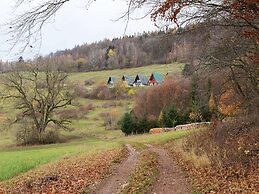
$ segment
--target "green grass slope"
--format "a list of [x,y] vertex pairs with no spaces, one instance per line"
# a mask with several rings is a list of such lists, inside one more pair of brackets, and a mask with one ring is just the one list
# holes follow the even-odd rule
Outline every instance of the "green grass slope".
[[184,64],[180,64],[176,63],[177,64],[157,64],[135,68],[122,69],[108,70],[91,72],[75,73],[71,73],[70,78],[71,81],[77,81],[82,82],[86,80],[92,80],[97,83],[101,83],[105,82],[106,83],[109,77],[110,76],[114,76],[120,78],[124,75],[128,75],[133,77],[134,79],[137,73],[138,74],[144,74],[148,76],[149,77],[152,72],[158,72],[162,74],[162,75],[166,75],[167,72],[172,72],[176,74],[181,74],[182,70],[183,70]]
[[[94,104],[95,109],[91,111],[83,118],[72,120],[72,127],[76,129],[71,132],[60,132],[63,136],[71,140],[66,143],[53,145],[37,146],[31,146],[23,147],[15,145],[15,128],[11,128],[6,122],[6,118],[14,116],[17,112],[13,107],[13,102],[0,101],[0,106],[0,181],[12,178],[17,174],[25,172],[40,165],[64,158],[84,153],[90,153],[104,150],[113,147],[119,146],[126,143],[138,143],[142,144],[147,142],[162,143],[171,139],[179,138],[189,134],[184,132],[174,132],[157,135],[142,135],[131,137],[124,137],[123,133],[119,130],[105,130],[102,118],[100,118],[100,113],[106,112],[110,112],[113,108],[104,106],[105,104],[113,103],[113,100],[97,100],[81,98],[75,100],[78,105]],[[144,67],[125,69],[119,69],[108,71],[73,73],[70,74],[70,80],[73,82],[78,82],[83,84],[85,80],[93,80],[96,84],[106,82],[110,75],[120,77],[124,74],[133,76],[138,73],[149,75],[153,72],[159,72],[164,75],[168,72],[173,72],[177,75],[181,74],[183,68],[183,64],[168,64],[166,65],[152,65]],[[132,99],[120,100],[121,106],[116,108],[118,112],[122,113],[129,109],[132,105]]]

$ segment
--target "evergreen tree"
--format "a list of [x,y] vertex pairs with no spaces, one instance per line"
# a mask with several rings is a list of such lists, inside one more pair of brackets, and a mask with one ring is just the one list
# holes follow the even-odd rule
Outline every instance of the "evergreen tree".
[[132,134],[134,131],[134,121],[130,113],[125,113],[120,123],[121,124],[121,128],[122,132],[126,135]]
[[160,122],[163,127],[174,127],[178,124],[180,123],[180,117],[174,105],[171,105],[170,107],[162,111],[162,115],[160,119]]

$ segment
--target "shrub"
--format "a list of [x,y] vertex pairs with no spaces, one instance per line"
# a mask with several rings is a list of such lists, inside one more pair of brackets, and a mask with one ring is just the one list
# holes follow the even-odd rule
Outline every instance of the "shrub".
[[61,141],[60,138],[59,134],[57,130],[48,130],[50,131],[46,131],[44,134],[44,138],[43,136],[42,143],[45,144],[52,144],[57,143]]
[[178,124],[182,124],[180,122],[180,116],[176,109],[174,105],[172,105],[168,108],[164,109],[161,113],[160,118],[160,122],[163,127],[174,127]]
[[95,82],[93,80],[89,79],[90,80],[85,80],[84,82],[85,86],[90,86],[94,84]]
[[259,144],[258,146],[259,138],[259,120],[256,115],[251,115],[248,117],[236,118],[231,121],[225,122],[218,122],[212,125],[210,129],[202,131],[188,137],[186,142],[183,145],[185,150],[187,151],[193,148],[196,155],[206,154],[209,158],[212,164],[212,165],[223,166],[229,166],[227,165],[236,166],[240,165],[245,168],[249,165],[253,165],[258,164]]
[[81,119],[86,118],[86,115],[91,111],[95,109],[95,106],[92,104],[89,104],[85,105],[81,105],[78,109],[74,108],[67,109],[61,110],[58,112],[58,115],[61,117],[59,118],[66,119]]
[[74,99],[76,97],[84,98],[88,98],[89,97],[89,93],[87,89],[83,86],[79,84],[75,84],[73,87],[74,93],[73,91],[73,95]]
[[45,144],[52,144],[60,142],[60,139],[58,131],[53,129],[44,131],[43,133],[39,134],[36,129],[31,127],[31,125],[29,125],[29,121],[25,121],[27,122],[23,122],[23,124],[19,126],[19,128],[16,132],[16,139],[18,144],[22,145],[26,145]]
[[90,112],[91,111],[95,110],[96,107],[91,103],[89,104],[80,106],[79,109],[80,112],[86,114]]
[[108,112],[104,112],[100,113],[100,117],[102,118],[104,122],[103,124],[105,127],[105,129],[112,130],[118,129],[119,118],[121,117],[121,114],[119,110],[115,108],[113,108]]
[[60,118],[65,119],[77,119],[82,118],[80,113],[79,110],[70,108],[71,109],[68,109],[60,110],[58,114],[59,114]]
[[136,132],[137,134],[148,133],[150,129],[158,127],[158,124],[156,120],[148,120],[146,116],[144,117],[139,120],[137,120],[136,125],[135,123],[137,131]]
[[194,66],[193,64],[186,64],[183,69],[182,74],[186,77],[188,77],[192,75],[194,71],[195,71]]
[[38,134],[36,130],[28,126],[21,126],[23,127],[19,127],[19,128],[16,132],[16,140],[18,144],[25,145],[30,145],[37,144],[39,143],[38,138]]
[[148,118],[150,115],[154,116],[158,119],[159,116],[162,110],[169,106],[173,103],[175,104],[175,108],[182,114],[191,106],[191,101],[189,91],[190,84],[188,79],[168,79],[170,80],[165,80],[161,85],[145,90],[141,90],[136,94],[135,101],[133,109],[134,115],[139,118],[144,117],[146,114]]
[[125,113],[121,120],[120,119],[119,124],[123,133],[125,133],[125,135],[133,134],[137,134],[148,133],[151,128],[155,128],[158,127],[158,124],[156,120],[148,120],[147,117],[143,117],[139,119],[133,118],[131,114],[129,113]]
[[132,117],[130,113],[125,113],[120,122],[122,132],[126,135],[132,134],[134,131],[134,122]]
[[88,98],[98,99],[103,100],[122,99],[124,99],[128,97],[128,89],[125,85],[124,83],[118,82],[120,83],[116,83],[115,87],[111,88],[110,88],[105,84],[100,84],[95,87],[92,91],[93,92],[89,93]]
[[102,105],[102,108],[107,108],[114,107],[118,107],[119,105],[119,107],[123,106],[123,103],[121,102],[113,102],[115,101],[111,102],[105,103]]
[[163,109],[161,113],[160,114],[159,118],[160,126],[163,127],[175,127],[177,125],[185,124],[189,122],[190,121],[189,118],[190,110],[188,109],[183,113],[181,114],[179,113],[174,105],[172,105],[167,108]]
[[108,85],[102,84],[100,84],[96,86],[91,93],[90,92],[89,98],[97,99],[106,100],[113,99],[115,98],[113,94],[112,94],[110,89],[106,86]]

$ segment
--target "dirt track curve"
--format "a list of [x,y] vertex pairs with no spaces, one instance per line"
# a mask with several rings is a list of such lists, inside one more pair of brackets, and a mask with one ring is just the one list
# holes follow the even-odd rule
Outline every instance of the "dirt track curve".
[[154,152],[158,155],[159,167],[158,175],[156,181],[153,186],[153,188],[150,194],[187,194],[191,193],[191,187],[186,180],[186,179],[183,173],[173,160],[164,149],[163,149],[149,145],[148,144],[149,149]]
[[[148,149],[157,154],[159,163],[158,170],[158,174],[155,182],[152,187],[150,194],[187,194],[191,193],[191,187],[186,180],[186,178],[181,170],[172,159],[165,150],[148,144]],[[136,166],[138,159],[139,154],[131,145],[127,145],[129,152],[129,157],[115,170],[113,174],[102,181],[98,184],[96,190],[91,194],[115,194],[119,193],[128,182],[130,175],[134,170]]]
[[123,186],[127,184],[130,174],[135,168],[138,158],[139,153],[131,146],[129,145],[127,145],[127,149],[129,150],[129,157],[117,168],[113,174],[106,179],[104,179],[99,185],[98,183],[97,189],[92,193],[97,194],[114,194],[119,193]]

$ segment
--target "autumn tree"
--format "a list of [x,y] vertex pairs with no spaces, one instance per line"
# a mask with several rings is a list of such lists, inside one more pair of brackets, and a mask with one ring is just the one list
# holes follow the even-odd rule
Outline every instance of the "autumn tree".
[[174,79],[172,80],[168,80],[164,81],[161,85],[146,90],[142,90],[138,92],[135,96],[135,101],[133,109],[133,112],[136,118],[141,118],[146,115],[148,119],[149,118],[153,118],[158,119],[160,114],[162,110],[174,103],[177,110],[180,114],[184,114],[186,109],[191,106],[191,102],[189,92],[189,79]]
[[[52,123],[66,130],[70,130],[68,125],[70,121],[65,119],[59,118],[56,113],[57,110],[64,108],[71,104],[72,99],[68,91],[68,86],[66,82],[68,75],[64,73],[48,70],[49,71],[40,72],[39,69],[35,69],[29,72],[15,72],[8,74],[4,77],[3,83],[4,89],[1,93],[1,99],[6,100],[13,100],[15,103],[15,108],[20,111],[16,119],[11,123],[23,123],[25,122],[28,129],[34,136],[37,141],[36,143],[44,143],[45,132],[49,124]],[[29,131],[25,131],[26,134]]]
[[85,67],[87,63],[87,60],[84,58],[79,58],[76,60],[77,68],[77,69],[79,72],[83,70],[84,69],[85,69],[84,65]]
[[105,66],[106,68],[110,68],[116,66],[118,66],[118,56],[115,46],[109,46],[106,51],[105,58]]

